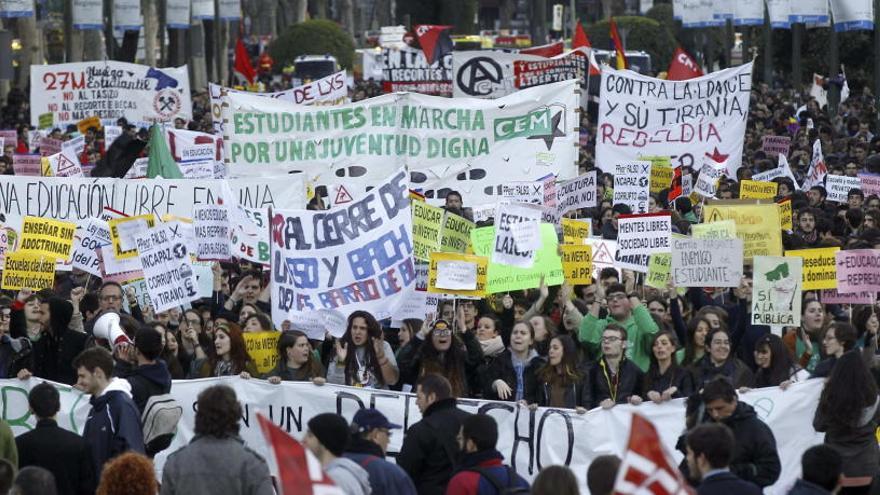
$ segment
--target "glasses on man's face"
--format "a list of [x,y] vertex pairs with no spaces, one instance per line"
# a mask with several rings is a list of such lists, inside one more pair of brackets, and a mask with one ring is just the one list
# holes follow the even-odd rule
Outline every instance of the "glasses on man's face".
[[433,334],[439,337],[443,337],[452,335],[452,330],[447,328],[445,329],[434,329]]
[[604,336],[600,339],[605,343],[613,343],[622,340],[620,337],[616,336]]
[[192,319],[187,319],[186,322],[188,325],[193,326],[197,326],[200,324],[200,320]]

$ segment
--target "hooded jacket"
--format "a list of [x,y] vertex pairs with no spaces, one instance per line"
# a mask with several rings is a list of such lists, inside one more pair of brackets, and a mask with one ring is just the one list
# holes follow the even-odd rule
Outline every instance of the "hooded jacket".
[[[53,296],[48,301],[50,316],[49,328],[43,330],[38,340],[32,342],[33,351],[31,355],[32,361],[29,368],[37,377],[71,385],[77,382],[76,371],[72,366],[73,359],[85,348],[86,334],[74,331],[69,329],[73,312],[73,308],[70,302]],[[15,326],[16,330],[12,336],[27,336],[23,326],[23,315],[20,315],[22,324]]]
[[[503,456],[496,449],[467,454],[463,456],[460,468],[450,481],[446,491],[447,495],[501,495],[490,480],[474,469],[483,469],[503,487],[529,488],[529,483],[507,466],[503,464]],[[513,480],[508,479],[511,474],[516,478]]]
[[142,430],[139,413],[130,395],[130,386],[127,381],[115,377],[101,395],[91,397],[90,402],[92,407],[89,413],[82,435],[91,445],[94,464],[96,471],[96,479],[100,479],[100,473],[105,462],[126,451],[132,451],[143,454],[145,453]]
[[455,398],[449,398],[436,401],[425,409],[422,420],[414,424],[406,433],[397,462],[415,482],[420,495],[442,495],[453,473],[453,467],[458,462],[460,454],[455,432],[459,432],[462,421],[470,414],[457,408]]
[[372,494],[369,476],[366,470],[348,458],[343,457],[339,457],[328,463],[324,468],[325,472],[342,491],[347,495],[370,495]]
[[401,467],[385,460],[383,451],[378,445],[357,435],[353,435],[351,442],[344,456],[354,462],[367,471],[373,495],[416,495],[416,490],[413,482]]
[[155,363],[135,367],[123,376],[131,385],[131,392],[132,398],[140,413],[142,415],[147,402],[152,396],[170,393],[172,383],[172,379],[166,363],[159,358]]

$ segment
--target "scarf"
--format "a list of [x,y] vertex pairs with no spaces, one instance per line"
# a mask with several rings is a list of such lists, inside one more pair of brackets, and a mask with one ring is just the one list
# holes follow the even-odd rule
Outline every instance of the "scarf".
[[504,349],[504,345],[501,336],[497,336],[495,337],[484,341],[480,341],[480,343],[484,358],[485,357],[493,357],[501,353]]

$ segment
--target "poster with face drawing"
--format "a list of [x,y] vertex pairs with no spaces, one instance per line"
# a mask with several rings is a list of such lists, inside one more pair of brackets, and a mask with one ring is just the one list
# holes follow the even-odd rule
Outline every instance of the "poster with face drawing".
[[797,257],[754,256],[752,315],[752,324],[787,326],[795,326],[800,325],[801,314],[802,268],[803,258]]

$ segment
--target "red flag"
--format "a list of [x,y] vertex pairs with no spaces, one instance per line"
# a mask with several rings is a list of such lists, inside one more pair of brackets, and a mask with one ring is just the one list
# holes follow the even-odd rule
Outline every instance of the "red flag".
[[679,81],[680,80],[686,80],[702,76],[704,73],[694,58],[679,46],[676,49],[670,62],[667,72],[667,80]]
[[668,201],[671,202],[679,197],[683,194],[682,179],[682,168],[679,166],[673,169],[673,176],[667,198]]
[[[453,27],[449,25],[415,25],[415,33],[428,63],[432,64],[435,59],[443,56],[443,53],[434,52],[439,48],[443,48],[443,52],[447,48],[443,42],[439,47],[437,43],[442,37],[449,38],[447,31]],[[449,39],[448,51],[452,50],[451,39]]]
[[297,441],[260,413],[256,414],[264,436],[271,447],[278,466],[278,472],[280,480],[280,495],[345,495],[323,471],[319,461]]
[[557,56],[562,54],[564,50],[564,42],[559,41],[552,43],[524,49],[522,49],[518,52],[521,54],[537,55],[549,58]]
[[616,69],[620,70],[628,68],[628,66],[622,42],[618,30],[616,20],[612,17],[610,21],[610,34],[612,42],[616,52]]
[[235,51],[234,68],[234,72],[238,73],[243,78],[250,84],[253,84],[256,76],[256,71],[251,63],[250,57],[241,38],[238,38]]
[[591,44],[587,35],[584,30],[582,25],[580,21],[578,21],[576,27],[576,31],[572,41],[572,50],[581,47],[586,47],[591,48]]
[[661,442],[655,427],[651,422],[635,412],[632,416],[630,435],[627,448],[618,471],[613,495],[651,494],[662,495],[694,494],[693,490],[685,480]]

